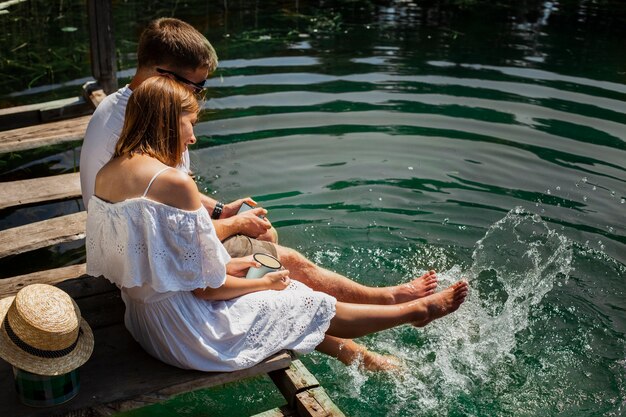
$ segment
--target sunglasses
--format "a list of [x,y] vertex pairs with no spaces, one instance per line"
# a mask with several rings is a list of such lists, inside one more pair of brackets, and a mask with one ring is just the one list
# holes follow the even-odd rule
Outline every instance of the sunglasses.
[[183,77],[179,75],[174,72],[160,68],[156,68],[156,71],[160,74],[165,74],[170,75],[176,79],[176,80],[189,86],[193,89],[194,93],[198,94],[201,93],[204,89],[208,88],[208,80],[205,80],[199,83],[196,83]]

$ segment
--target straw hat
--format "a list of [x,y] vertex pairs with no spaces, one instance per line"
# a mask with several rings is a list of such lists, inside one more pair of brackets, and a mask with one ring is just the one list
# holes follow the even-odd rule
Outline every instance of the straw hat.
[[32,284],[21,289],[16,296],[0,299],[0,357],[19,369],[40,375],[54,376],[70,372],[85,363],[92,353],[94,343],[92,330],[81,316],[79,308],[69,295],[57,287],[45,284]]

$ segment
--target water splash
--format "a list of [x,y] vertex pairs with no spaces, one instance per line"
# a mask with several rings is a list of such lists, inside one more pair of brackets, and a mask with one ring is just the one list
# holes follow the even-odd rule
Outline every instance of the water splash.
[[[515,373],[516,362],[521,360],[516,353],[520,334],[532,328],[537,305],[541,303],[556,283],[566,280],[572,269],[572,245],[568,240],[551,229],[540,217],[516,208],[490,227],[483,238],[475,244],[470,268],[455,266],[439,274],[441,287],[446,286],[463,276],[469,280],[472,294],[461,310],[418,331],[407,327],[395,329],[373,337],[366,343],[374,349],[398,355],[404,359],[407,365],[401,374],[394,376],[378,389],[390,391],[398,407],[387,406],[384,412],[387,416],[407,416],[419,408],[421,415],[448,415],[451,411],[463,409],[465,415],[484,415],[496,402],[503,411],[528,415],[541,410],[541,401],[528,405],[512,397],[509,402],[495,400],[498,395],[506,394],[510,387],[523,383]],[[481,389],[489,384],[489,393],[494,401],[487,400]],[[359,378],[356,383],[359,392],[367,391]],[[526,399],[537,400],[536,396]]]
[[[429,389],[420,391],[422,407],[428,407],[432,413],[458,406],[457,397],[471,394],[484,383],[492,385],[497,377],[503,385],[510,383],[509,366],[517,360],[514,355],[518,335],[530,326],[534,308],[553,287],[556,280],[570,275],[572,260],[572,248],[567,239],[550,229],[540,217],[516,208],[490,227],[484,237],[477,242],[472,257],[472,265],[465,274],[456,266],[442,275],[447,284],[460,276],[466,276],[473,290],[467,304],[458,312],[425,328],[425,335],[428,339],[426,347],[416,352],[415,362],[418,367],[411,371],[415,377],[425,382]],[[431,394],[440,399],[434,408],[430,399]]]

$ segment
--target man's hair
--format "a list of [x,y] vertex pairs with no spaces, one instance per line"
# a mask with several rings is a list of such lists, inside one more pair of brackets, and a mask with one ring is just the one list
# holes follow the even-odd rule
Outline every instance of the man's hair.
[[210,73],[216,69],[218,60],[215,50],[206,38],[189,24],[174,18],[161,18],[151,21],[141,34],[138,47],[138,64],[139,68],[157,65],[166,65],[172,69],[195,70],[202,67],[207,67]]
[[165,76],[155,76],[147,79],[136,89],[130,97],[126,110],[123,128],[115,149],[114,157],[136,153],[143,153],[155,158],[169,166],[175,167],[181,164],[184,147],[180,139],[180,119],[184,112],[193,113],[199,113],[200,105],[192,92],[181,84]]

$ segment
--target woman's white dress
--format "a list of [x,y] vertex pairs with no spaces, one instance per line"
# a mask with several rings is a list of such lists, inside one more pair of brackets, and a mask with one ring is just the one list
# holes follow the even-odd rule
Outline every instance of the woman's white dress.
[[336,299],[326,294],[313,291],[301,283],[294,282],[284,291],[259,291],[226,301],[207,301],[195,297],[191,291],[197,288],[218,288],[225,281],[225,264],[231,259],[217,237],[207,210],[203,207],[194,211],[186,211],[142,197],[115,203],[106,202],[94,196],[90,199],[87,223],[87,274],[95,276],[102,275],[120,287],[126,307],[125,324],[132,335],[148,353],[167,363],[178,367],[208,371],[231,371],[252,366],[282,349],[289,349],[299,353],[308,353],[321,342],[335,312]]

